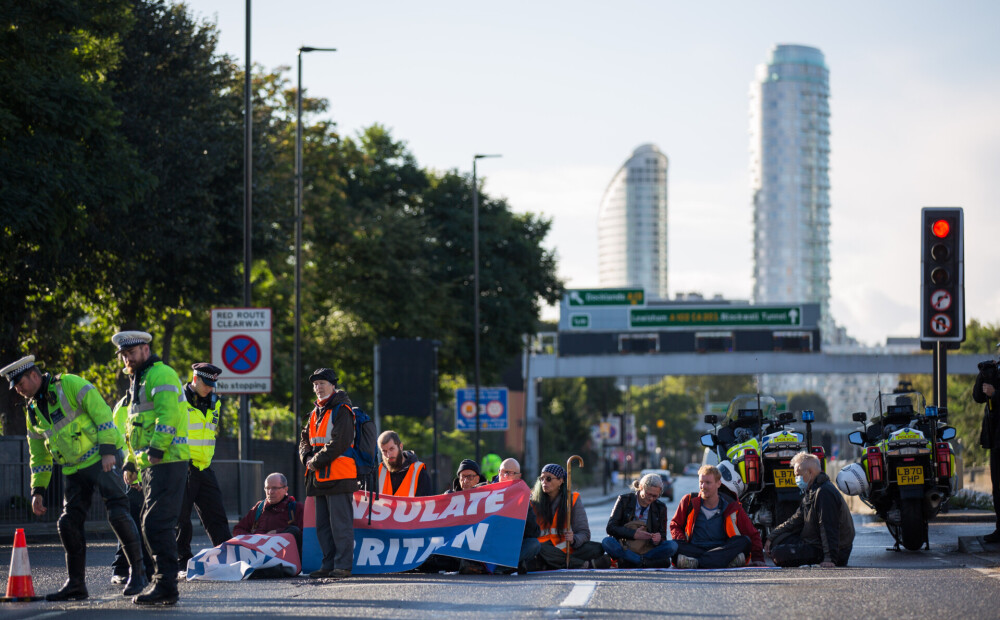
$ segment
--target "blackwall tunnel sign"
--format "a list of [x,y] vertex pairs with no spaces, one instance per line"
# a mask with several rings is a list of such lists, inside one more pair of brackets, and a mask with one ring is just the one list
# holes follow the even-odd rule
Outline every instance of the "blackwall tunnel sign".
[[633,328],[646,328],[737,327],[798,327],[802,325],[802,307],[778,307],[754,308],[750,306],[739,306],[731,308],[707,307],[688,307],[664,309],[630,309],[629,326]]

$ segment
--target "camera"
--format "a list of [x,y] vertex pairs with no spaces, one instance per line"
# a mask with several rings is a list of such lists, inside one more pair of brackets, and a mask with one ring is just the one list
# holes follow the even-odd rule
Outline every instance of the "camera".
[[979,362],[977,366],[982,379],[983,383],[987,383],[992,385],[996,388],[1000,389],[1000,368],[998,368],[998,363],[992,360],[986,360],[988,361]]

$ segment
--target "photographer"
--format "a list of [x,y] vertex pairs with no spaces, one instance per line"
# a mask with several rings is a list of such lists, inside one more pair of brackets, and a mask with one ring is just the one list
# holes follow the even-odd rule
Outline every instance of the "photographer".
[[997,515],[997,523],[993,532],[983,537],[984,541],[990,543],[996,543],[1000,542],[1000,474],[1000,372],[996,361],[987,361],[979,363],[979,370],[973,391],[973,399],[978,403],[985,403],[980,442],[982,447],[990,450],[990,468],[994,508]]

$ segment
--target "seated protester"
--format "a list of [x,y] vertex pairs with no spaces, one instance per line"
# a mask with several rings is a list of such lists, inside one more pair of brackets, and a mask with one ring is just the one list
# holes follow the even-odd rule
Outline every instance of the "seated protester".
[[479,485],[487,483],[487,478],[482,475],[479,467],[475,461],[471,459],[464,459],[460,464],[455,478],[453,480],[450,488],[445,493],[451,493],[463,490],[467,490]]
[[617,559],[619,568],[670,567],[671,557],[677,553],[677,543],[667,538],[667,507],[659,498],[664,484],[657,474],[647,474],[633,484],[634,491],[619,495],[606,528],[608,535],[602,542],[603,549],[612,558]]
[[532,491],[531,507],[541,532],[538,539],[541,544],[539,554],[529,567],[534,570],[569,568],[609,568],[611,561],[599,543],[590,540],[591,536],[589,525],[583,503],[576,491],[572,493],[570,514],[568,520],[566,514],[566,470],[559,465],[550,463],[544,466]]
[[416,497],[428,496],[433,495],[429,476],[425,464],[418,460],[414,452],[403,449],[403,445],[398,434],[390,429],[382,433],[378,439],[378,444],[381,455],[381,461],[378,469],[379,491],[381,495]]
[[800,452],[793,457],[791,462],[797,483],[803,494],[800,506],[791,517],[772,531],[764,547],[764,552],[769,553],[777,566],[792,567],[808,564],[818,564],[822,567],[846,566],[853,547],[855,531],[851,514],[842,495],[826,474],[822,472],[819,459],[811,454]]
[[677,568],[720,568],[745,566],[748,554],[754,566],[764,566],[760,535],[739,503],[719,493],[721,483],[721,473],[715,466],[705,465],[699,469],[699,494],[693,493],[683,496],[670,523],[670,532],[678,547],[675,563]]
[[[537,556],[542,546],[537,537],[541,536],[541,531],[533,514],[529,511],[525,520],[525,526],[519,556],[517,571],[521,573],[527,573],[527,564]],[[517,460],[509,458],[501,462],[497,482],[517,481],[526,484],[521,478],[520,466]],[[508,570],[504,567],[498,567],[497,573],[511,573],[513,569]]]
[[[476,562],[470,562],[453,557],[433,554],[417,569],[423,572],[437,572],[444,571],[449,572],[460,571],[464,574],[482,574],[488,572],[483,564]],[[459,465],[458,470],[450,488],[444,494],[449,494],[473,488],[486,483],[486,479],[481,475],[479,467],[475,461],[470,459],[464,459]]]
[[272,473],[265,479],[265,499],[254,505],[233,529],[233,536],[260,534],[288,533],[294,536],[301,557],[304,502],[296,502],[294,497],[287,494],[287,478],[281,473]]

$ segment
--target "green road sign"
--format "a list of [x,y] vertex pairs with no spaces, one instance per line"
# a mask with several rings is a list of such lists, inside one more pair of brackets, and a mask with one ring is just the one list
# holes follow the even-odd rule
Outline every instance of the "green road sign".
[[570,306],[590,306],[645,305],[644,289],[582,289],[566,291]]
[[630,309],[629,323],[631,328],[668,327],[741,327],[766,326],[800,326],[802,322],[802,312],[800,307],[767,307],[757,308],[750,306],[738,306],[731,308],[715,307],[691,307],[660,309]]
[[570,314],[570,327],[578,329],[586,329],[590,327],[590,314]]

